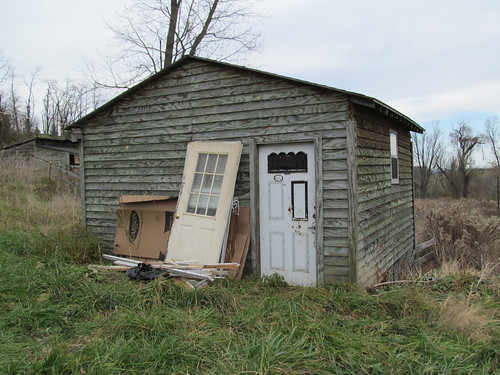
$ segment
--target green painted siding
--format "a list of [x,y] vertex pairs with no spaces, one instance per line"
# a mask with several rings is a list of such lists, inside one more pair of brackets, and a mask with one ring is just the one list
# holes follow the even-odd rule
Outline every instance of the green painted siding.
[[[393,120],[380,115],[376,115],[364,108],[356,106],[355,111],[357,146],[357,154],[358,226],[358,282],[363,285],[373,284],[386,277],[391,278],[391,267],[396,266],[398,261],[407,256],[411,256],[414,248],[413,186],[412,171],[412,149],[409,131],[403,128]],[[397,131],[398,139],[399,183],[395,184],[391,183],[391,170],[389,134],[390,129]]]
[[88,120],[82,128],[84,173],[82,182],[86,225],[111,246],[114,238],[115,219],[118,197],[124,194],[160,194],[176,196],[180,186],[187,143],[191,141],[220,140],[240,140],[244,146],[235,192],[242,206],[250,206],[250,143],[282,142],[321,139],[323,200],[317,204],[321,207],[323,220],[323,278],[326,283],[350,281],[348,228],[349,224],[346,126],[348,122],[348,98],[345,94],[250,71],[199,61],[190,61],[116,102],[107,110]]

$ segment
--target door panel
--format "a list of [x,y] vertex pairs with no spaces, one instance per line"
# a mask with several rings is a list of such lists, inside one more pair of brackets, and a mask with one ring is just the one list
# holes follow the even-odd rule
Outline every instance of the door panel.
[[285,237],[283,233],[275,233],[271,232],[269,235],[269,247],[275,251],[269,252],[270,264],[270,269],[276,271],[285,271],[285,266],[286,262],[285,261],[286,257],[285,250]]
[[166,260],[196,260],[202,264],[217,263],[220,256],[234,191],[235,183],[242,147],[241,143],[231,142],[193,142],[188,145],[181,190],[167,251]]
[[265,145],[259,147],[259,183],[260,205],[260,235],[261,271],[263,275],[281,274],[290,285],[316,285],[315,213],[315,156],[313,143],[295,144]]

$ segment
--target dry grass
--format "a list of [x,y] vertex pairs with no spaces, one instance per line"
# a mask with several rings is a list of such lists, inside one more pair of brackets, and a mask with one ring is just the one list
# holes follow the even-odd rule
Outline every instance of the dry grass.
[[489,336],[495,321],[494,317],[489,316],[483,308],[478,303],[471,303],[470,299],[462,300],[458,300],[454,297],[450,297],[441,303],[441,324],[447,328],[458,330],[474,339],[479,340],[483,339]]
[[431,200],[417,200],[416,204],[417,210],[417,241],[421,242],[434,237],[437,241],[433,251],[438,265],[448,262],[456,262],[460,270],[469,268],[480,269],[484,268],[486,264],[497,262],[500,256],[500,221],[498,217],[490,216],[494,202],[478,201],[471,199],[452,200],[448,199]]
[[79,195],[75,188],[58,181],[55,177],[49,178],[46,170],[38,167],[33,163],[18,159],[0,160],[0,197],[0,230],[31,230],[46,233],[53,229],[62,229],[71,228],[80,223],[80,206]]

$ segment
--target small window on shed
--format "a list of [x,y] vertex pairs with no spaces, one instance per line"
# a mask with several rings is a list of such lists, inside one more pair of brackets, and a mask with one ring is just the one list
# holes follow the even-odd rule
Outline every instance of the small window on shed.
[[390,143],[391,165],[391,181],[394,185],[395,184],[399,183],[399,174],[398,153],[398,149],[397,132],[393,130],[390,130]]
[[69,154],[69,164],[72,168],[74,166],[78,166],[80,165],[80,161],[78,156],[74,154]]

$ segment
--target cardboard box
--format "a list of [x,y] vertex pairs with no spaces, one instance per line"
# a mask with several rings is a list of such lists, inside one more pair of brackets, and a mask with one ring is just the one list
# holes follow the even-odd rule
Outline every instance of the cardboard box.
[[174,214],[176,209],[177,199],[166,196],[157,196],[125,195],[120,198],[120,207],[117,211],[117,221],[114,248],[115,254],[144,258],[164,260],[166,251]]

